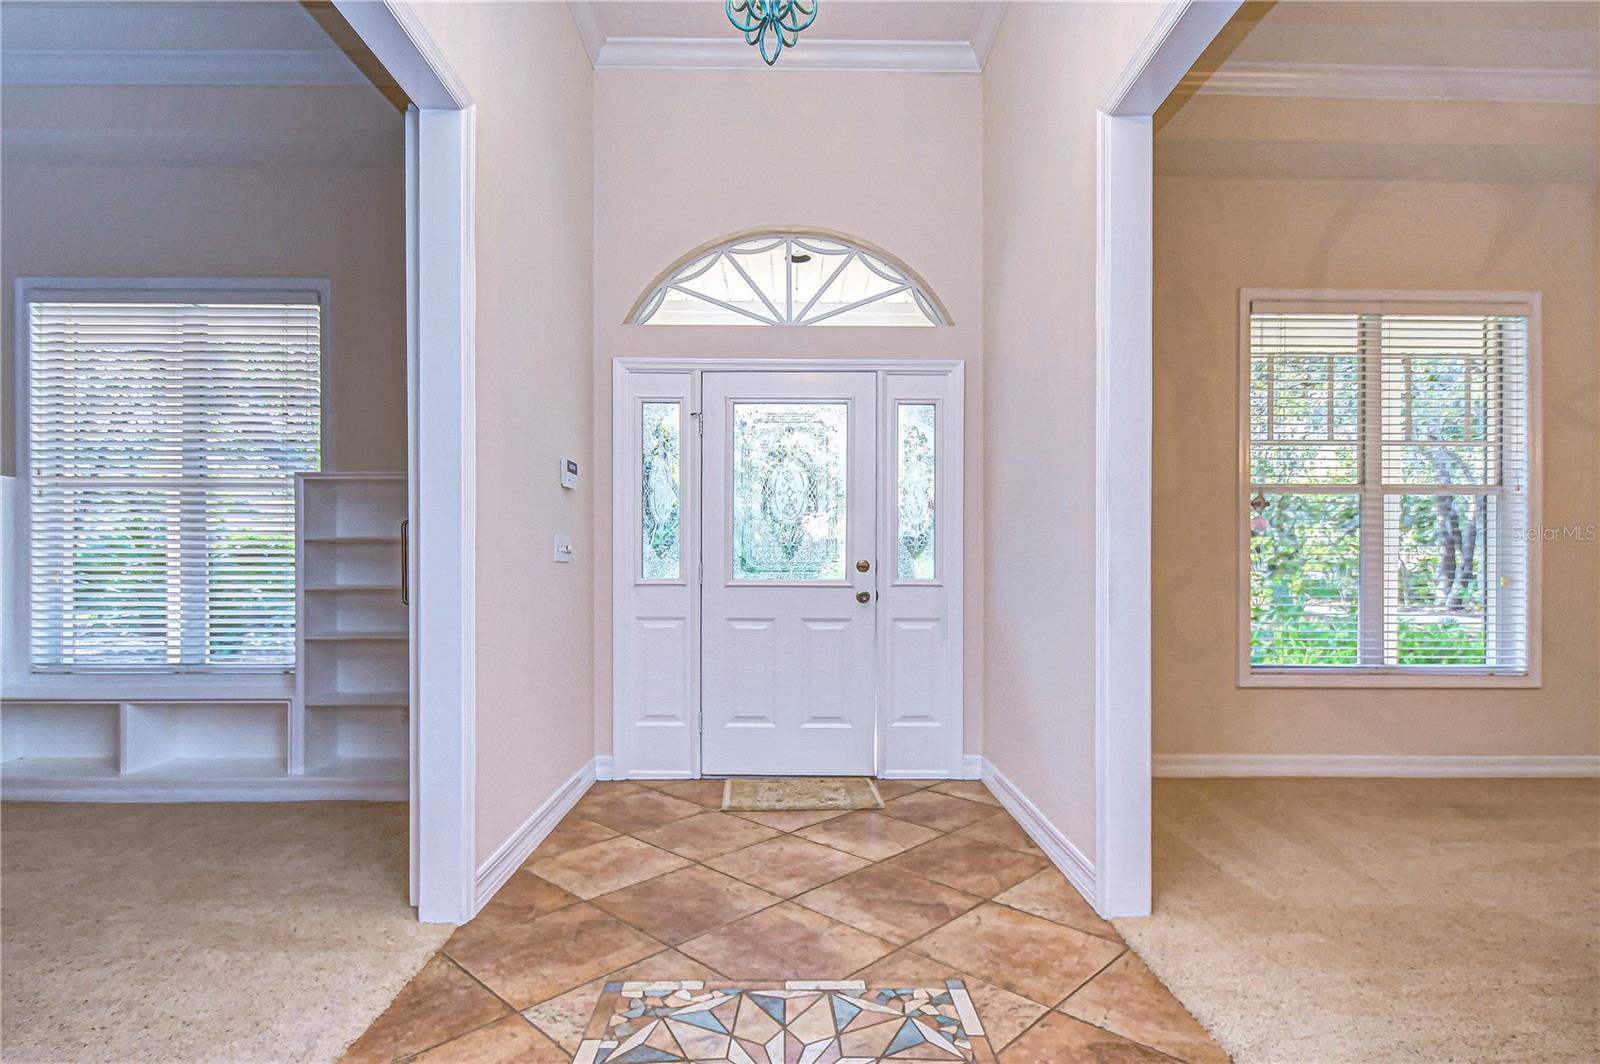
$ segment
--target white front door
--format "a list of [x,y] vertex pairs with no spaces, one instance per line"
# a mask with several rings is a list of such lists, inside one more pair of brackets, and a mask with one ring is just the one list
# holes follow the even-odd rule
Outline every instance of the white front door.
[[871,372],[706,372],[703,379],[702,771],[709,775],[871,775],[875,769],[877,558],[877,375]]

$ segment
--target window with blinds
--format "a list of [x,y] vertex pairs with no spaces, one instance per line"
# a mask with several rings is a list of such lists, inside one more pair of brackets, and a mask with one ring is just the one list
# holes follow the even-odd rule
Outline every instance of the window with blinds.
[[35,671],[172,671],[281,670],[294,666],[294,474],[320,466],[321,307],[317,292],[205,292],[205,303],[150,292],[130,293],[145,302],[97,293],[33,293],[27,301],[27,404],[25,467],[28,483],[31,657]]
[[1521,305],[1251,302],[1248,317],[1247,493],[1248,663],[1250,673],[1488,673],[1518,676],[1529,673],[1529,505],[1530,501],[1529,306]]

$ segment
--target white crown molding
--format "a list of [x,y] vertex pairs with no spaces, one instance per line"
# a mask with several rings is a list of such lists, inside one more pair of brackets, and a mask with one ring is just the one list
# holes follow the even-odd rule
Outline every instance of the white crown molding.
[[[980,73],[981,67],[973,45],[965,41],[861,40],[802,39],[796,47],[784,50],[777,69],[869,71],[911,73]],[[757,51],[736,34],[725,38],[606,38],[593,63],[597,69],[709,69],[758,70],[764,67]]]
[[1153,774],[1158,777],[1380,777],[1403,778],[1543,778],[1574,777],[1589,778],[1600,776],[1600,756],[1588,755],[1553,756],[1489,755],[1271,755],[1215,754],[1196,755],[1166,754],[1153,757]]
[[336,50],[236,49],[184,49],[158,50],[106,49],[7,49],[0,60],[0,80],[9,85],[271,85],[368,86],[371,82],[344,54]]
[[1209,74],[1192,72],[1183,79],[1182,86],[1200,95],[1267,96],[1315,98],[1594,104],[1600,101],[1600,73],[1586,69],[1518,69],[1423,66],[1252,62],[1231,60]]
[[989,56],[996,41],[1008,7],[1007,3],[990,3],[985,6],[980,17],[980,21],[974,32],[971,44],[980,70],[986,67]]

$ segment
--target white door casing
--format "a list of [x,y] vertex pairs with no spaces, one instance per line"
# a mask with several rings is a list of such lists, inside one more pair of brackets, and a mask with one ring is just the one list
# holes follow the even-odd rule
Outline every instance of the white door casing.
[[702,771],[716,775],[867,775],[874,771],[877,550],[876,374],[869,372],[833,373],[719,373],[703,376],[702,613]]
[[[781,761],[760,763],[757,750],[728,748],[732,762],[717,762],[718,739],[707,741],[704,774],[875,773],[881,777],[959,777],[963,774],[962,699],[962,368],[959,362],[618,359],[613,372],[613,773],[616,778],[688,778],[702,775],[700,728],[713,732],[716,711],[732,716],[712,687],[713,669],[742,669],[736,683],[765,685],[774,698],[812,686],[806,710],[821,718],[797,734],[854,738],[831,746],[836,763],[785,738]],[[735,398],[844,398],[854,407],[852,454],[862,460],[851,470],[845,575],[829,587],[729,587],[728,497],[710,498],[727,477],[727,453],[712,454],[729,423],[717,424],[715,392],[724,407]],[[866,654],[863,681],[840,681],[836,667],[806,665],[805,631],[761,668],[708,645],[703,696],[701,631],[710,639],[716,617],[810,623],[811,653]],[[661,512],[674,497],[679,505],[676,535],[662,535]],[[803,596],[768,610],[746,608],[783,592]],[[901,489],[901,407],[905,410],[907,492]],[[679,473],[676,493],[662,483],[662,457]],[[785,730],[777,727],[743,729],[743,738]],[[865,605],[853,598],[862,589],[877,595]],[[707,594],[702,622],[701,565]],[[872,566],[864,575],[855,566],[863,558]],[[696,413],[706,412],[703,440]],[[647,437],[656,459],[644,458]]]

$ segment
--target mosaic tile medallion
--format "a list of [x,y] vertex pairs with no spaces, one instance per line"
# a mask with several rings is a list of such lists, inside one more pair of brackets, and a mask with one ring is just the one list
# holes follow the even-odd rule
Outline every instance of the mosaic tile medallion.
[[573,1064],[655,1064],[659,1062],[694,1062],[698,1064],[874,1064],[878,1062],[996,1062],[966,987],[958,978],[933,987],[869,988],[861,981],[713,982],[608,982]]

